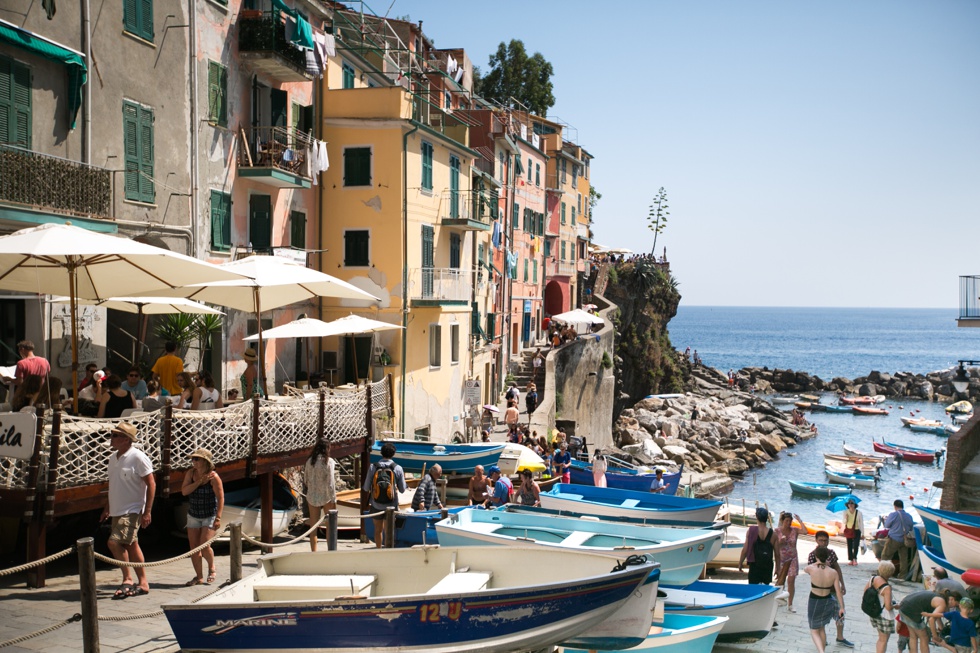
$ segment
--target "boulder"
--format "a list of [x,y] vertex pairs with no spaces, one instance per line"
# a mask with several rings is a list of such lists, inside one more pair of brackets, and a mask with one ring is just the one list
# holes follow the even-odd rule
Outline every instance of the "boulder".
[[640,444],[645,441],[649,441],[652,436],[646,431],[642,429],[621,429],[617,431],[619,447],[623,447]]
[[634,407],[637,412],[642,411],[654,412],[662,410],[664,407],[665,403],[663,399],[654,397],[649,397],[638,402]]
[[876,384],[872,383],[863,383],[858,386],[858,394],[861,396],[874,396],[879,394],[878,388]]
[[673,445],[667,445],[662,447],[663,453],[669,458],[675,462],[680,463],[684,462],[689,452],[686,448]]
[[914,395],[923,399],[932,400],[935,393],[932,383],[926,380],[918,382],[913,391]]
[[680,427],[676,422],[670,421],[666,421],[661,423],[661,430],[664,436],[669,439],[672,438],[677,438],[680,434]]
[[730,475],[740,475],[749,470],[749,466],[747,462],[740,458],[734,458],[729,460],[717,462],[710,466],[709,469],[721,472]]
[[742,444],[746,450],[752,452],[763,451],[764,449],[763,445],[759,438],[755,437],[747,437]]
[[657,414],[642,408],[638,408],[635,412],[636,420],[641,427],[652,434],[656,433],[662,423]]

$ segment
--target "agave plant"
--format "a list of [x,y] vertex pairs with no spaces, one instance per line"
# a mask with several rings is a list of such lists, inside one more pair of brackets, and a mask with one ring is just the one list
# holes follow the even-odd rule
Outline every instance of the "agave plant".
[[198,315],[185,313],[165,314],[157,324],[154,330],[155,335],[162,340],[176,343],[181,357],[185,356],[190,345],[197,337],[195,326]]

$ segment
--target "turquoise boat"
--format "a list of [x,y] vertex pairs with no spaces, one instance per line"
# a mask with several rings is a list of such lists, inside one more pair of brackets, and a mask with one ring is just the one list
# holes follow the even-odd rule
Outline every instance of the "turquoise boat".
[[729,618],[718,637],[718,642],[729,643],[750,643],[763,639],[770,633],[776,619],[777,607],[777,598],[780,588],[767,585],[699,580],[684,587],[660,585],[660,592],[667,595],[663,598],[665,614],[679,614],[703,616],[724,616]]
[[[612,516],[604,515],[600,520],[616,523],[651,526],[657,526],[679,528],[695,528],[707,530],[725,530],[731,522],[721,521],[677,521],[669,518],[633,517]],[[538,506],[527,506],[511,503],[496,509],[511,512],[577,519],[581,518],[597,520],[596,516],[574,511],[549,509]]]
[[672,519],[679,522],[694,521],[714,521],[722,503],[718,501],[698,499],[618,489],[568,484],[557,484],[550,491],[539,494],[541,506],[550,509],[567,510],[596,516],[648,517],[658,519]]
[[631,554],[653,556],[660,564],[660,581],[674,585],[686,585],[697,580],[708,562],[720,551],[725,535],[724,531],[647,526],[509,512],[500,510],[464,510],[436,523],[439,543],[444,546],[522,546],[560,551],[569,550],[597,553],[619,558]]
[[[681,614],[665,614],[662,621],[655,621],[651,626],[649,634],[643,643],[628,649],[607,650],[606,653],[634,653],[638,651],[655,651],[659,653],[710,653],[719,634],[729,618],[724,616],[692,616]],[[592,653],[587,649],[561,647],[562,653]]]
[[847,405],[826,405],[825,412],[853,413],[853,406]]
[[497,463],[506,445],[501,443],[457,445],[394,439],[392,440],[376,441],[372,447],[370,459],[373,464],[381,460],[380,447],[387,442],[395,445],[396,453],[393,459],[405,472],[420,473],[438,463],[442,468],[444,474],[467,474],[472,473],[476,465],[481,465],[485,468]]
[[854,474],[842,472],[825,467],[825,474],[829,480],[837,484],[853,485],[858,487],[875,488],[880,477],[860,474]]
[[837,484],[803,482],[799,482],[790,480],[789,484],[793,493],[807,496],[830,497],[842,496],[851,492],[851,488],[845,485]]
[[930,425],[912,424],[908,424],[908,426],[912,431],[919,432],[929,433],[940,436],[947,437],[948,435],[945,425],[936,426]]

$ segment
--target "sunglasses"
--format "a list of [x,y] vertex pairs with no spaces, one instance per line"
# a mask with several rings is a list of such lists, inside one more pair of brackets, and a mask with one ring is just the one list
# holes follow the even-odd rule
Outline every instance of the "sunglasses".
[[141,376],[137,373],[132,373],[128,374],[128,377],[137,377]]

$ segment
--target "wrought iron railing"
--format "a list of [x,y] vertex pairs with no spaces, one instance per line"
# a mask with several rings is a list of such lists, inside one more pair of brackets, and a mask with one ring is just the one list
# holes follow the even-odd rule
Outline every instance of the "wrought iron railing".
[[280,12],[276,10],[263,12],[255,10],[245,10],[239,15],[238,22],[239,31],[238,46],[240,52],[264,52],[275,53],[281,56],[300,72],[305,71],[306,67],[305,52],[296,46],[287,39],[285,31],[285,23]]
[[980,319],[980,276],[959,276],[959,319]]
[[111,171],[86,164],[7,145],[0,145],[0,202],[9,202],[31,208],[50,210],[61,213],[82,216],[111,217],[112,203],[113,188]]
[[239,144],[238,163],[239,167],[272,167],[309,178],[312,174],[309,166],[311,154],[310,149],[313,142],[312,137],[292,127],[253,127],[240,130],[244,135]]
[[456,268],[418,268],[411,270],[410,279],[411,298],[415,300],[461,301],[469,301],[472,291],[472,275],[470,271]]

